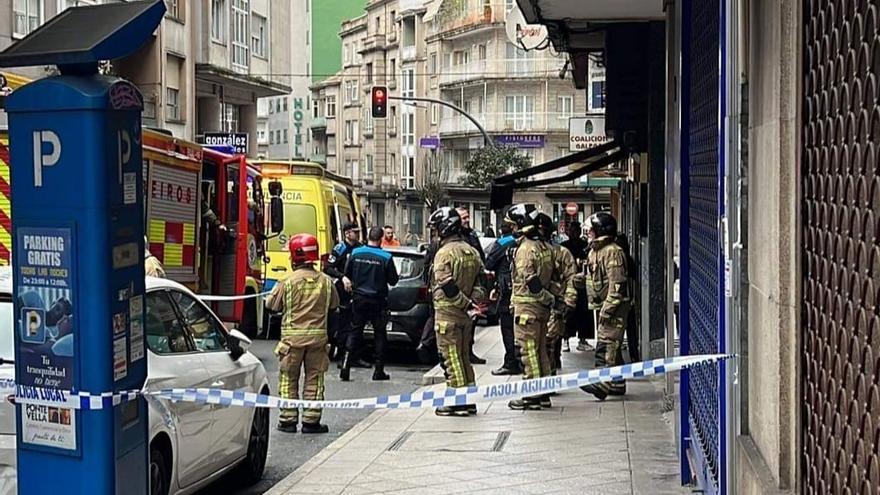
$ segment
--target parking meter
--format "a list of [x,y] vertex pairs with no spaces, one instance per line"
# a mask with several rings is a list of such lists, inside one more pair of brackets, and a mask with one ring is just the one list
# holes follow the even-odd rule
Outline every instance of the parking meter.
[[144,324],[144,240],[140,117],[143,103],[139,90],[129,81],[98,74],[98,62],[131,54],[154,33],[166,8],[161,0],[69,9],[0,54],[0,66],[57,64],[62,75],[39,80],[20,88],[6,99],[11,157],[14,318],[17,400],[18,487],[24,493],[146,494],[149,474],[147,407],[143,398],[117,404],[105,401],[102,407],[78,409],[66,401],[72,391],[102,394],[141,389],[146,379],[147,365]]

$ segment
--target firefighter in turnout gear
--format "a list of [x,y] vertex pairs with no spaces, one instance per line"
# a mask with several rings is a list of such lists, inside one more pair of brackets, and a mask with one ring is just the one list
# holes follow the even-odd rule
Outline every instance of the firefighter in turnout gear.
[[[627,268],[626,255],[620,246],[615,243],[615,237],[617,233],[617,223],[614,217],[606,212],[597,212],[588,219],[588,238],[591,242],[591,249],[587,261],[588,270],[587,281],[588,302],[590,310],[598,310],[597,340],[595,363],[596,368],[612,367],[622,365],[620,349],[626,326],[627,315],[630,309],[631,301],[627,287]],[[600,400],[604,400],[608,395],[623,395],[625,391],[625,381],[615,381],[592,384],[581,387],[585,392],[590,393]]]
[[[447,377],[447,386],[454,388],[475,385],[475,375],[469,356],[469,346],[473,329],[469,311],[485,298],[484,290],[481,284],[484,268],[479,252],[471,246],[461,237],[462,225],[459,213],[452,207],[443,207],[434,212],[429,219],[429,227],[436,230],[440,239],[440,246],[434,258],[432,292],[435,311],[435,329],[438,348],[443,358],[443,364]],[[476,414],[476,404],[439,407],[435,412],[438,416],[467,416]]]
[[577,292],[574,284],[574,280],[577,273],[577,263],[570,251],[560,245],[550,243],[551,236],[556,229],[556,225],[549,216],[543,213],[538,213],[536,221],[543,240],[549,244],[553,254],[554,265],[552,279],[549,289],[555,298],[547,329],[547,345],[550,362],[551,374],[555,374],[561,367],[561,346],[567,318],[575,310],[577,303]]
[[[551,311],[557,299],[550,291],[554,267],[553,253],[549,244],[543,240],[537,222],[539,213],[533,205],[517,204],[508,209],[504,221],[514,225],[520,238],[513,254],[512,273],[513,286],[512,303],[514,310],[515,337],[521,349],[525,380],[550,376],[550,363],[546,345],[546,334]],[[510,401],[508,405],[512,410],[537,410],[543,407],[551,407],[549,395],[545,394]]]
[[[333,282],[328,276],[316,271],[313,265],[318,261],[318,240],[310,234],[296,234],[289,240],[289,249],[293,271],[289,276],[274,287],[267,300],[267,309],[282,313],[281,338],[274,351],[279,360],[279,391],[282,398],[296,400],[300,399],[299,380],[304,368],[305,376],[301,400],[324,400],[324,375],[329,366],[327,325],[329,312],[338,306],[339,298]],[[304,409],[301,428],[303,433],[328,433],[328,427],[321,424],[321,409]],[[296,432],[299,418],[298,409],[281,409],[278,430],[285,432]]]

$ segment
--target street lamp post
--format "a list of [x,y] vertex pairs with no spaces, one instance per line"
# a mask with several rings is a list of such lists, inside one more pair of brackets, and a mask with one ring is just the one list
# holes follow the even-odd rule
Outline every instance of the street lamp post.
[[481,133],[484,139],[484,146],[489,146],[492,142],[492,140],[485,128],[479,123],[479,121],[459,107],[445,101],[431,98],[394,96],[388,96],[388,99],[406,101],[417,101],[434,103],[445,106],[454,110],[463,115],[473,123]]

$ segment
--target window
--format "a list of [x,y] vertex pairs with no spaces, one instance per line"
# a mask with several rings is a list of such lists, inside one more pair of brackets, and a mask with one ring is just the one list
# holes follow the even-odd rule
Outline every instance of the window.
[[283,129],[283,143],[288,143],[289,141],[288,129]]
[[438,69],[437,62],[437,53],[433,51],[430,55],[429,62],[429,72],[432,74],[437,74]]
[[254,56],[265,58],[267,57],[266,43],[267,23],[267,19],[261,15],[253,14],[252,21],[253,22],[251,35],[252,43],[252,51]]
[[226,336],[224,327],[200,302],[186,294],[178,291],[171,291],[172,298],[182,313],[191,333],[196,349],[203,352],[226,351]]
[[534,96],[517,95],[515,96],[507,96],[505,99],[505,127],[509,129],[518,130],[530,130],[533,124],[534,106]]
[[388,78],[392,80],[396,78],[396,59],[392,58],[390,61]]
[[402,116],[402,130],[401,128],[402,139],[401,144],[404,146],[414,145],[415,141],[414,142],[415,128],[414,121],[415,114],[411,112],[405,112]]
[[573,98],[570,96],[559,96],[557,99],[557,110],[559,114],[559,119],[567,119],[573,115]]
[[478,59],[481,60],[486,60],[487,58],[487,48],[486,44],[482,44],[478,45]]
[[269,130],[269,143],[270,145],[274,145],[275,143],[275,136],[274,131]]
[[354,104],[358,103],[359,99],[359,85],[357,80],[350,80],[345,83],[346,100],[348,104]]
[[590,96],[590,109],[593,110],[605,109],[605,80],[601,81],[594,81],[591,83]]
[[414,69],[410,68],[407,68],[402,70],[402,97],[415,97],[415,84]]
[[283,112],[288,112],[288,99],[285,95],[285,97],[281,97],[282,103],[282,108]]
[[176,19],[183,19],[181,14],[182,10],[181,8],[181,4],[184,0],[165,0],[166,6],[166,15]]
[[211,16],[212,21],[211,28],[211,34],[212,40],[222,43],[225,43],[226,39],[227,19],[227,13],[226,0],[211,0]]
[[343,44],[343,48],[344,64],[348,66],[351,62],[351,56],[348,43]]
[[274,101],[275,105],[275,109],[276,113],[281,113],[282,104],[281,102],[281,98],[275,98]]
[[166,103],[167,119],[176,121],[180,120],[179,94],[179,90],[174,88],[168,87],[166,90]]
[[374,127],[374,120],[372,116],[372,107],[365,106],[363,110],[364,114],[364,119],[363,117],[364,125],[364,133],[372,134]]
[[335,96],[327,96],[325,102],[325,117],[330,118],[335,117],[336,113],[336,100]]
[[457,66],[469,64],[469,55],[470,55],[469,51],[460,50],[453,52],[453,65]]
[[376,16],[374,22],[375,26],[375,30],[374,32],[378,34],[382,32],[381,27],[381,16]]
[[451,54],[446,52],[443,56],[443,69],[447,69],[451,67]]
[[233,25],[232,48],[232,63],[233,69],[242,72],[247,72],[249,67],[249,40],[248,36],[249,22],[249,9],[248,0],[232,0]]
[[268,132],[265,123],[262,123],[257,130],[257,137],[258,143],[262,144],[266,144],[268,141]]
[[159,354],[166,354],[192,352],[194,349],[187,338],[184,328],[176,312],[170,299],[165,291],[155,291],[147,294],[144,321],[148,348],[153,352]]
[[309,46],[310,44],[310,30],[306,30],[305,35],[305,42],[306,46]]
[[320,113],[320,102],[317,100],[313,100],[312,105],[312,116],[313,118],[317,118],[321,116]]
[[366,63],[366,79],[367,83],[372,83],[373,81],[373,65],[372,63],[368,63],[367,65]]
[[402,157],[403,172],[402,177],[403,181],[402,186],[407,189],[415,189],[415,161],[414,157],[410,156]]
[[431,124],[436,126],[439,122],[440,106],[437,104],[432,104],[431,109]]
[[365,156],[365,173],[368,179],[372,179],[374,172],[374,156],[369,154]]
[[13,33],[15,37],[24,37],[38,27],[42,22],[43,13],[42,10],[42,0],[13,0],[13,7],[14,20]]
[[359,133],[359,120],[347,120],[345,123],[345,140],[346,144],[351,145],[358,145],[359,139],[358,135]]
[[511,75],[526,76],[533,75],[533,66],[532,62],[533,56],[533,52],[523,50],[511,43],[507,43],[506,46],[507,70]]

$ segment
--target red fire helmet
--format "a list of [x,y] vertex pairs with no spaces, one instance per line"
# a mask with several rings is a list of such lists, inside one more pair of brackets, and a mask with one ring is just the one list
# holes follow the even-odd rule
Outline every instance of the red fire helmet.
[[308,262],[317,262],[319,258],[319,246],[317,238],[310,234],[301,233],[295,235],[289,240],[288,247],[292,263],[296,265]]

